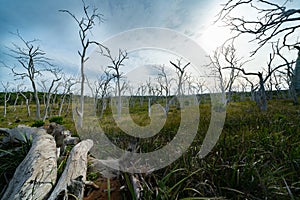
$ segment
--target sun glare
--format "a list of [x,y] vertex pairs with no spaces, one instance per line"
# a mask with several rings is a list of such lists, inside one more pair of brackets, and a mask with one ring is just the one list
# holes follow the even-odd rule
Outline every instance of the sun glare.
[[214,24],[215,25],[208,26],[203,32],[199,42],[205,50],[205,51],[210,52],[214,51],[216,48],[221,46],[224,42],[232,36],[229,29],[225,27],[221,27],[220,25]]

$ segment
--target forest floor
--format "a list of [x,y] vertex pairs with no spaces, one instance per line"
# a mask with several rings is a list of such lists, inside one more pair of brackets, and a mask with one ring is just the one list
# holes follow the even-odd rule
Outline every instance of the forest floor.
[[[200,104],[200,121],[197,135],[189,149],[177,160],[168,166],[149,174],[142,175],[149,185],[145,184],[144,199],[180,199],[190,197],[222,199],[300,199],[300,105],[295,105],[289,100],[269,100],[268,111],[260,111],[254,102],[230,102],[226,109],[226,120],[220,138],[211,152],[204,158],[200,159],[198,155],[202,142],[208,129],[211,115],[211,107],[209,103]],[[139,140],[138,144],[142,152],[149,152],[164,146],[176,135],[180,122],[180,113],[175,106],[170,109],[165,126],[157,135],[145,140]],[[126,149],[130,138],[117,126],[112,117],[111,112],[107,111],[99,122],[107,136],[114,141],[117,146]],[[20,124],[32,125],[34,121],[34,106],[32,106],[32,117],[27,117],[25,108],[17,108],[14,112],[11,107],[8,108],[7,117],[0,117],[0,127],[12,128]],[[23,154],[19,154],[19,158],[1,160],[0,169],[1,181],[12,175],[15,167],[21,162],[26,150]],[[132,119],[138,124],[143,125],[149,122],[146,105],[140,107],[137,103],[130,111]],[[72,132],[76,132],[71,112],[64,118],[63,125]],[[123,177],[123,182],[111,180],[111,188],[120,187],[127,184],[128,192],[122,198],[130,196],[131,192],[125,177]],[[107,180],[103,180],[98,174],[88,174],[88,179],[98,182],[107,186]],[[0,107],[1,114],[4,107]]]

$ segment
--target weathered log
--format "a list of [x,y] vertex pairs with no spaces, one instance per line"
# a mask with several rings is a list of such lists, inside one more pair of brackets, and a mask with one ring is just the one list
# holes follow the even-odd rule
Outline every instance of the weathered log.
[[67,145],[75,145],[79,143],[80,139],[77,137],[73,137],[69,136],[70,137],[66,137],[64,140],[64,144]]
[[0,132],[6,133],[7,135],[7,137],[4,137],[2,140],[2,144],[13,143],[26,142],[26,140],[29,140],[32,134],[36,133],[36,132],[41,129],[37,128],[31,127],[24,125],[18,125],[18,126],[12,129],[4,128],[0,128]]
[[32,146],[30,150],[25,158],[17,168],[12,179],[9,184],[2,198],[3,200],[12,199],[44,199],[48,194],[53,187],[56,181],[57,175],[56,149],[56,145],[54,139],[51,135],[47,134],[45,130],[41,129],[35,129],[36,132],[31,133],[32,137]]
[[[103,177],[108,178],[114,178],[118,176],[119,175],[119,171],[116,170],[108,167],[102,160],[99,160],[95,158],[91,157],[89,157],[88,160],[90,164],[89,165],[89,169],[87,169],[91,172],[98,173],[102,175]],[[116,163],[113,165],[115,166],[119,165],[118,161],[111,161]],[[111,164],[110,162],[109,164]]]
[[76,196],[77,199],[83,199],[84,182],[86,181],[87,163],[87,154],[93,145],[93,141],[88,139],[80,142],[71,150],[65,169],[58,182],[56,186],[48,199],[49,200],[54,200],[58,198],[58,197],[62,197],[62,199],[68,199],[68,195],[72,196]]

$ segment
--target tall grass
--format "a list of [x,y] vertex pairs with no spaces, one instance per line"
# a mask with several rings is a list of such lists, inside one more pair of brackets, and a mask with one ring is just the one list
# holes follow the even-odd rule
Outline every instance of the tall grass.
[[[300,195],[300,127],[299,123],[300,115],[300,105],[292,105],[292,102],[284,100],[278,100],[274,101],[270,101],[268,111],[264,112],[259,111],[253,102],[230,103],[227,107],[227,115],[222,134],[218,142],[214,148],[204,159],[200,159],[197,154],[199,151],[210,121],[210,104],[200,104],[200,122],[197,136],[187,152],[178,160],[171,165],[167,167],[157,171],[152,174],[156,180],[165,180],[157,184],[159,195],[155,197],[158,199],[172,199],[192,197],[201,199],[203,197],[209,198],[242,199],[297,199]],[[152,151],[162,147],[175,136],[180,122],[180,114],[175,107],[172,107],[165,125],[158,135],[148,139],[138,140],[143,152]],[[131,139],[114,124],[109,112],[107,112],[104,118],[100,123],[111,139],[122,138],[121,142],[114,142],[120,146],[126,149],[126,141]],[[136,123],[143,124],[146,118],[144,113],[135,108],[135,112],[131,112],[132,117]],[[175,186],[179,189],[168,191]],[[151,195],[155,194],[153,189],[151,193]]]
[[[253,199],[300,199],[300,193],[300,110],[300,105],[293,105],[292,101],[284,100],[269,101],[268,111],[262,112],[257,109],[255,103],[249,101],[245,102],[231,103],[227,106],[226,120],[219,141],[213,149],[205,158],[201,159],[197,156],[208,128],[211,115],[209,102],[200,104],[200,119],[198,133],[191,146],[177,161],[166,167],[144,177],[145,181],[144,199]],[[165,126],[158,134],[148,139],[139,139],[138,143],[141,152],[149,152],[161,148],[174,138],[177,132],[181,118],[180,112],[175,106],[171,106]],[[108,108],[99,123],[107,135],[117,146],[125,149],[132,138],[118,128]],[[137,124],[145,125],[150,122],[147,113],[147,101],[141,107],[138,100],[130,110],[131,117]],[[71,115],[64,118],[67,128],[75,131]],[[32,123],[32,119],[20,116],[23,111],[14,114],[28,124]],[[2,127],[16,117],[0,118],[0,123]],[[5,163],[14,162],[11,158],[7,162],[1,158],[0,171],[6,170]],[[18,125],[14,121],[13,126]],[[27,113],[24,108],[24,115]],[[22,156],[18,154],[12,156]]]
[[27,138],[24,133],[23,138],[24,136],[24,142],[23,142],[19,144],[15,144],[11,143],[12,144],[7,144],[0,149],[0,155],[1,153],[0,160],[1,160],[0,165],[0,197],[2,196],[4,192],[8,185],[9,181],[13,176],[16,169],[26,156],[30,149],[32,144],[32,138]]

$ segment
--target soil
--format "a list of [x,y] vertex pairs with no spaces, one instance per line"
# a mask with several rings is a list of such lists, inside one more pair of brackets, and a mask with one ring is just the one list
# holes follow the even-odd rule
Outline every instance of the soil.
[[[83,199],[84,200],[105,200],[109,199],[108,196],[108,192],[107,188],[108,184],[107,178],[100,177],[93,181],[97,186],[98,184],[99,188],[100,189],[91,188],[93,187],[87,186],[85,189],[85,195]],[[113,200],[119,200],[123,199],[122,196],[122,192],[120,191],[121,185],[117,177],[112,179],[110,179],[110,199]]]

